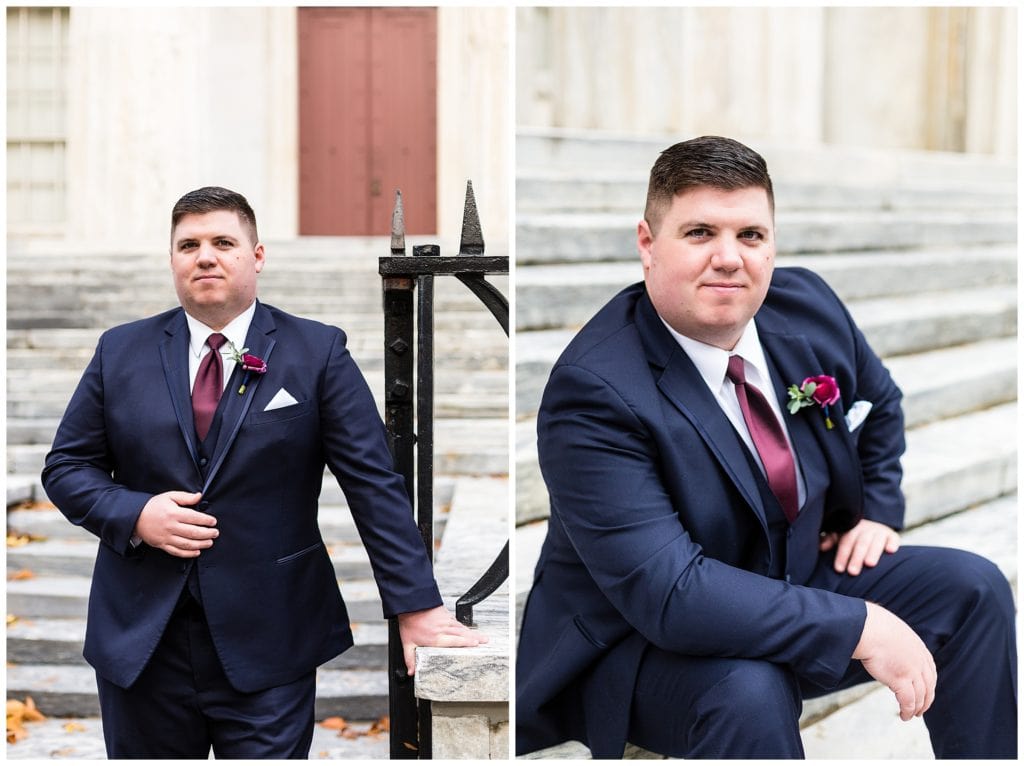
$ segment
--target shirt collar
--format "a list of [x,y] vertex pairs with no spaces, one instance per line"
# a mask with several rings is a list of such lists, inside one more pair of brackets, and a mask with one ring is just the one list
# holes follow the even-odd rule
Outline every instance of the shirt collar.
[[[243,348],[250,324],[255,312],[256,300],[249,307],[219,331],[239,351]],[[217,332],[186,312],[185,314],[190,333],[190,351],[197,358],[201,356],[203,348],[210,334]]]
[[[717,393],[725,383],[729,357],[733,355],[741,355],[748,365],[748,378],[751,383],[763,390],[770,380],[767,363],[754,320],[749,320],[739,340],[731,352],[702,342],[681,334],[662,319],[666,327],[692,361],[711,391]],[[756,375],[749,375],[749,367],[753,367]]]

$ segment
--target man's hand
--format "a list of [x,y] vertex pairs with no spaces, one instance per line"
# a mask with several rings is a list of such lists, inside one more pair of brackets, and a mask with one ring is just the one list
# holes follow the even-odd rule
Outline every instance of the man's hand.
[[160,549],[171,555],[184,558],[193,558],[199,556],[202,549],[209,548],[220,532],[215,528],[216,520],[213,516],[191,509],[201,498],[201,493],[189,493],[181,491],[171,491],[151,497],[138,517],[134,533],[150,546]]
[[430,609],[398,614],[397,616],[404,657],[408,675],[412,676],[415,671],[415,650],[417,646],[446,647],[471,647],[488,642],[488,637],[459,623],[451,613],[443,605]]
[[834,567],[839,574],[845,571],[852,576],[860,575],[863,566],[874,567],[880,560],[883,552],[894,553],[898,550],[900,542],[899,534],[889,527],[877,522],[862,519],[855,527],[844,533],[831,533],[822,538],[819,551],[824,552],[836,547]]
[[867,602],[867,616],[860,640],[853,653],[853,659],[860,660],[870,675],[893,691],[899,704],[900,720],[907,721],[913,717],[923,715],[930,707],[934,698],[937,674],[934,661],[927,647],[912,629],[898,617],[881,606]]

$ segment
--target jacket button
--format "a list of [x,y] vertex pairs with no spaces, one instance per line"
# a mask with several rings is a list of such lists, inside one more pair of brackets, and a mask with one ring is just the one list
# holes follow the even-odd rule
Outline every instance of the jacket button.
[[196,509],[200,511],[206,511],[209,507],[210,503],[204,500],[197,503]]
[[208,463],[208,459],[204,457],[199,460],[199,463],[201,467],[205,467]]

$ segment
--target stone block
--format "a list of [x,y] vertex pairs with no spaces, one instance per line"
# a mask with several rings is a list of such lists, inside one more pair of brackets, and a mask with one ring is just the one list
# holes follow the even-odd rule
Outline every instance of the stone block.
[[443,716],[435,713],[432,717],[432,736],[433,758],[442,760],[489,759],[491,752],[491,741],[490,724],[487,716],[475,715]]
[[512,755],[510,748],[510,726],[508,721],[503,721],[491,725],[490,730],[490,759],[495,760],[508,760]]

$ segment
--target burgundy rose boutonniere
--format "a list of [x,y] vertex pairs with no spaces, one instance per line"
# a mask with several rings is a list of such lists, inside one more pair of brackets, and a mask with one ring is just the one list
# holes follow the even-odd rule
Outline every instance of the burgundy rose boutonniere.
[[827,429],[831,430],[834,426],[829,414],[829,407],[837,402],[841,396],[837,381],[832,377],[824,374],[812,377],[806,378],[799,387],[792,385],[788,388],[789,399],[788,408],[791,414],[796,414],[800,409],[817,404],[823,409]]
[[242,369],[245,373],[242,383],[237,393],[240,395],[244,393],[252,374],[261,375],[267,373],[267,366],[265,361],[255,355],[247,354],[248,348],[237,349],[234,344],[229,342],[231,349],[230,356]]

